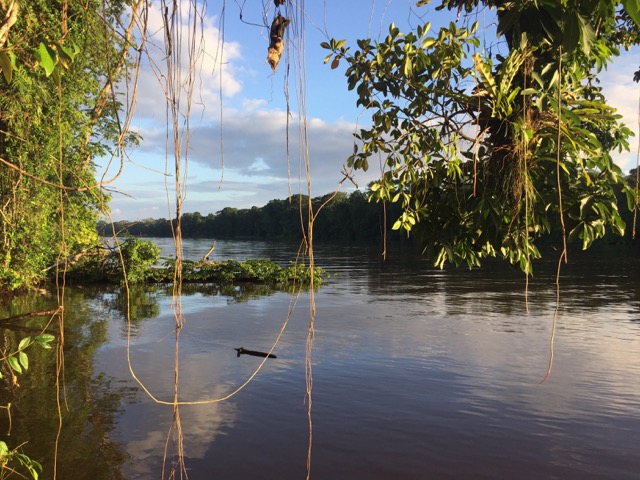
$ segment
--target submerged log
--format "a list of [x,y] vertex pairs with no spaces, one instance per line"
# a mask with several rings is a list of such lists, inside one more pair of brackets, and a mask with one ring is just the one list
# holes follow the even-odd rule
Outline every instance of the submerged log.
[[57,307],[59,308],[49,310],[37,311],[9,317],[4,318],[0,320],[0,324],[10,323],[9,322],[25,320],[33,317],[40,316],[46,316],[50,315],[52,316],[62,311],[62,307]]
[[244,349],[245,348],[242,347],[234,349],[237,351],[237,357],[239,357],[244,354],[253,356],[262,357],[272,358],[276,358],[278,357],[274,354],[267,353],[263,352]]

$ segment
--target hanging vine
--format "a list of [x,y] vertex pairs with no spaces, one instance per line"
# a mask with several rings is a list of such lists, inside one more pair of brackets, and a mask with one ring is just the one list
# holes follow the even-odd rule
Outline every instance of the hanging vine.
[[[384,41],[358,40],[355,54],[344,40],[327,39],[323,46],[330,51],[326,59],[334,69],[346,61],[348,87],[358,94],[357,105],[371,113],[372,126],[358,129],[353,155],[348,158],[344,177],[351,179],[351,169],[367,170],[371,159],[382,161],[381,176],[371,187],[371,198],[386,204],[399,203],[403,209],[393,228],[415,233],[440,267],[447,262],[477,266],[487,257],[503,258],[530,275],[540,252],[535,243],[557,224],[563,243],[556,279],[556,300],[547,380],[553,361],[553,345],[560,295],[560,265],[567,260],[567,242],[579,240],[585,249],[609,230],[622,234],[625,228],[616,205],[614,187],[623,189],[637,211],[638,193],[627,184],[609,153],[627,148],[630,133],[594,83],[596,73],[613,60],[618,48],[639,43],[637,2],[598,2],[595,10],[576,0],[512,5],[502,1],[444,0],[439,8],[470,12],[482,5],[498,8],[498,30],[508,54],[493,56],[477,37],[477,23],[451,24],[433,34],[428,23],[407,34],[392,24]],[[153,401],[171,408],[172,421],[165,444],[162,478],[187,478],[180,407],[221,403],[241,391],[254,379],[277,346],[303,290],[296,282],[285,316],[268,353],[251,375],[228,393],[215,398],[184,399],[180,387],[180,334],[189,325],[182,306],[183,254],[181,221],[187,192],[192,107],[199,79],[206,2],[161,0],[157,7],[162,21],[161,61],[157,61],[148,45],[147,22],[151,7],[147,0],[26,2],[3,1],[0,22],[0,61],[2,88],[0,115],[0,281],[10,289],[35,285],[52,263],[56,267],[58,339],[56,354],[57,403],[60,435],[64,413],[64,319],[67,258],[98,240],[90,228],[100,211],[108,214],[106,185],[120,176],[127,159],[126,147],[140,140],[130,129],[141,57],[147,57],[162,87],[166,104],[165,173],[168,210],[172,219],[175,259],[172,305],[175,320],[172,398],[160,398],[138,377],[130,355],[131,319],[125,261],[122,257],[128,316],[127,360],[133,378]],[[307,478],[311,478],[313,379],[312,359],[316,317],[315,289],[314,222],[323,206],[314,211],[311,197],[312,175],[306,102],[306,2],[276,0],[263,4],[264,28],[275,7],[268,32],[267,62],[275,76],[282,61],[286,62],[284,93],[287,105],[286,149],[289,165],[290,80],[297,98],[299,187],[307,196],[298,196],[302,240],[297,258],[306,260],[310,270],[309,309],[305,365],[308,428]],[[22,349],[2,356],[13,369],[26,367]],[[103,155],[111,159],[101,180],[95,180],[94,159]],[[33,31],[37,18],[61,18],[44,34]],[[41,110],[35,115],[19,99],[28,95]],[[129,86],[125,104],[115,90],[120,81]],[[216,68],[222,68],[223,30],[219,40]],[[219,148],[224,152],[222,128]],[[222,2],[222,23],[227,2]],[[81,73],[96,72],[90,79]]]

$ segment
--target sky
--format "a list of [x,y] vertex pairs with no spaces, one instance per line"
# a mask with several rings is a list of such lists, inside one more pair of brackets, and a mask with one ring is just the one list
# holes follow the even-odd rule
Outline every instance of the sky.
[[[276,10],[271,1],[238,0],[198,3],[203,15],[197,40],[202,42],[189,123],[191,134],[187,154],[182,153],[182,167],[186,169],[186,186],[183,212],[215,213],[226,207],[241,208],[262,207],[271,199],[286,199],[290,194],[307,193],[306,173],[300,152],[299,133],[300,106],[306,112],[312,197],[320,196],[336,190],[353,191],[356,187],[342,176],[343,165],[353,150],[353,133],[367,122],[366,114],[356,107],[356,94],[347,90],[344,62],[335,70],[323,61],[328,52],[319,45],[330,38],[345,39],[354,47],[357,38],[384,38],[392,21],[404,32],[429,20],[432,24],[432,30],[456,20],[455,12],[435,12],[438,0],[425,7],[415,8],[415,0],[289,0],[287,8],[303,7],[305,15],[280,7],[282,13],[297,20],[287,28],[291,37],[275,74],[267,63],[268,31],[265,26],[273,20]],[[167,114],[163,84],[162,17],[156,0],[149,13],[149,32],[154,33],[147,45],[152,61],[144,61],[140,67],[137,95],[131,128],[142,136],[141,145],[128,150],[122,173],[109,187],[112,195],[110,206],[112,220],[138,220],[150,218],[171,218],[175,215],[174,155],[165,153],[172,130],[167,128]],[[638,51],[623,53],[600,78],[610,105],[618,109],[625,123],[637,134],[640,89],[631,79],[640,64]],[[637,136],[631,143],[631,152],[614,156],[625,172],[636,166]],[[373,165],[368,172],[355,172],[354,179],[360,190],[379,175],[379,170]],[[109,179],[116,175],[119,163],[100,159],[98,177]],[[478,18],[481,29],[487,29],[486,42],[493,42],[492,13],[484,12]],[[187,99],[183,95],[181,106],[186,109]]]

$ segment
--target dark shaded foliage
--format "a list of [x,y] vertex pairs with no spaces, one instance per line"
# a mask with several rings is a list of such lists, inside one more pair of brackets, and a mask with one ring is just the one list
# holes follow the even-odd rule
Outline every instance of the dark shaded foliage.
[[[214,214],[203,215],[199,212],[183,214],[181,218],[182,233],[185,238],[217,238],[221,239],[246,238],[269,240],[299,241],[306,230],[308,221],[306,208],[299,207],[306,204],[308,197],[301,195],[294,195],[291,199],[270,201],[263,207],[252,207],[248,209],[225,208]],[[322,242],[343,243],[364,243],[373,244],[382,242],[385,230],[385,207],[381,204],[368,201],[368,196],[360,190],[349,194],[340,192],[332,198],[332,194],[313,198],[312,202],[316,216],[314,226],[314,240]],[[147,219],[138,222],[120,221],[114,224],[116,231],[124,231],[133,236],[160,237],[170,237],[172,233],[170,221],[166,219]],[[407,239],[403,234],[391,230],[391,219],[398,217],[400,210],[398,206],[387,206],[387,233],[391,239],[401,241]],[[112,233],[111,225],[103,221],[98,224],[99,233],[109,237]]]

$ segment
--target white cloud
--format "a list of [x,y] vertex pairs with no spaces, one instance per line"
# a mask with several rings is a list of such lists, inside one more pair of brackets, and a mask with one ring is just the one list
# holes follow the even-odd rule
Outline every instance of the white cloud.
[[[201,126],[193,131],[189,148],[187,198],[184,211],[199,211],[204,214],[218,211],[225,207],[246,208],[265,205],[269,200],[286,198],[290,194],[307,193],[305,159],[300,149],[299,120],[290,117],[287,134],[287,113],[280,110],[267,110],[259,108],[261,102],[250,102],[249,109],[225,111],[222,127],[224,141],[221,143],[220,123]],[[308,143],[312,196],[324,195],[340,187],[343,166],[353,149],[353,133],[357,125],[344,121],[331,123],[316,119],[308,119]],[[114,195],[111,205],[115,219],[167,218],[171,216],[167,206],[165,180],[163,175],[128,164],[129,173],[127,183],[118,187],[131,197]],[[164,171],[166,132],[159,128],[146,128],[140,130],[144,138],[142,145],[130,153],[133,160],[144,167]],[[360,186],[365,186],[375,175],[373,167],[369,173],[359,172],[354,176]],[[173,178],[169,178],[170,205],[173,205]],[[343,186],[352,190],[353,186],[348,182]]]
[[270,168],[261,157],[257,157],[255,161],[250,165],[248,171],[253,172],[261,174],[269,170]]
[[622,115],[622,122],[635,133],[636,137],[630,139],[630,152],[614,153],[614,159],[624,172],[636,167],[637,157],[636,151],[640,137],[638,124],[639,120],[640,86],[633,79],[634,72],[640,67],[637,58],[638,48],[628,52],[623,52],[621,56],[616,58],[608,70],[599,76],[607,102],[611,106],[616,108],[618,114]]
[[[193,12],[187,11],[188,2],[181,2],[181,11],[177,13],[183,36],[172,39],[172,48],[179,48],[179,64],[175,66],[178,73],[173,81],[180,85],[180,104],[182,113],[186,113],[189,86],[193,83],[193,118],[200,117],[204,119],[219,117],[220,93],[227,98],[236,95],[243,89],[238,72],[238,64],[242,59],[240,43],[225,40],[223,44],[221,31],[216,22],[216,17],[208,15],[203,11]],[[168,83],[167,50],[165,43],[165,28],[163,16],[158,5],[153,5],[149,8],[148,25],[148,40],[140,68],[137,102],[135,117],[164,122],[166,114],[165,92]],[[194,77],[190,78],[190,63],[195,64]],[[191,45],[195,45],[193,52],[189,51]],[[195,14],[198,21],[192,21]]]

